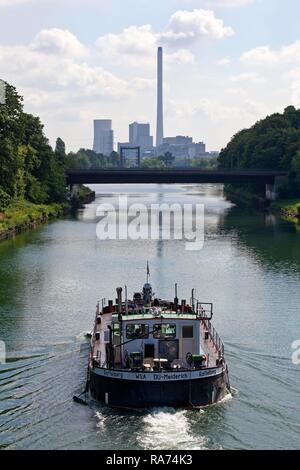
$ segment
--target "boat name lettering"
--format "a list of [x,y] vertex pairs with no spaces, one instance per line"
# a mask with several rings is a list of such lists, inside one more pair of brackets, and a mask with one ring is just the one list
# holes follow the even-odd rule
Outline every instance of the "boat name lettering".
[[146,374],[143,374],[139,373],[141,374],[136,374],[136,379],[139,380],[146,380]]
[[107,376],[115,378],[119,378],[122,379],[123,377],[123,373],[121,372],[108,371],[104,371],[104,375]]
[[178,374],[174,373],[168,374],[163,373],[159,374],[154,374],[154,380],[160,381],[163,380],[172,380],[187,379],[189,378],[189,374],[187,373],[182,373]]
[[203,370],[205,371],[200,371],[199,373],[199,377],[203,377],[207,376],[216,375],[217,371],[218,370],[206,370],[208,371]]

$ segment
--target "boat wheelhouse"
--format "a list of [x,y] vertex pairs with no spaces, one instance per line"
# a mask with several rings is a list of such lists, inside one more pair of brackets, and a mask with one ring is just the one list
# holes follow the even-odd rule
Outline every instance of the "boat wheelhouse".
[[125,286],[125,300],[122,296],[123,288],[117,288],[117,298],[115,302],[102,300],[101,308],[98,303],[94,329],[92,336],[88,373],[88,387],[93,398],[112,407],[134,409],[162,406],[179,407],[202,407],[221,401],[230,391],[228,371],[224,356],[224,346],[211,322],[213,315],[213,304],[200,302],[196,297],[193,289],[190,301],[183,300],[179,303],[177,295],[177,284],[175,288],[175,297],[173,301],[163,300],[153,294],[151,285],[147,281],[142,292],[136,292],[131,300],[127,298],[127,290]]

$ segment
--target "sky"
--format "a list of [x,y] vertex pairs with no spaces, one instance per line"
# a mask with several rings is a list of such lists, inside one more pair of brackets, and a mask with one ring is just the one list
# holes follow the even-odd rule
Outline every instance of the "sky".
[[209,151],[218,150],[225,146],[235,133],[274,112],[282,112],[287,105],[300,106],[300,0],[185,0],[0,0],[0,77],[16,87],[24,97],[25,111],[40,116],[51,144],[60,136],[65,142],[68,150],[93,147],[93,119],[112,119],[116,142],[128,140],[128,124],[134,121],[150,123],[152,133],[155,137],[156,107],[156,55],[158,45],[164,48],[164,111],[165,136],[190,135],[197,141],[205,141]]

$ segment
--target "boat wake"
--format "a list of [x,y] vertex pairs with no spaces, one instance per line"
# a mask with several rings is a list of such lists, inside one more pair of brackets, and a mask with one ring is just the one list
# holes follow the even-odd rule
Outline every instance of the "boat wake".
[[[208,449],[208,440],[206,437],[198,435],[199,436],[194,435],[188,418],[188,410],[174,411],[173,412],[169,409],[159,409],[143,417],[143,428],[137,438],[138,443],[143,449],[152,450],[204,450]],[[202,409],[199,413],[205,413]]]

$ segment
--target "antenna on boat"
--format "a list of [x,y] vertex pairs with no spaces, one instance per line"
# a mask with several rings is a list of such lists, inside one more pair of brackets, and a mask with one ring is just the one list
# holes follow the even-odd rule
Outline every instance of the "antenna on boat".
[[149,261],[147,261],[147,283],[149,283],[150,273],[149,265]]
[[128,317],[128,296],[127,289],[127,285],[125,285],[125,308],[126,314]]
[[175,283],[175,294],[174,303],[176,307],[177,310],[178,304],[178,288],[177,290],[178,285],[179,284]]
[[117,290],[118,306],[118,311],[119,321],[122,320],[122,290],[124,290],[120,287],[115,290]]

